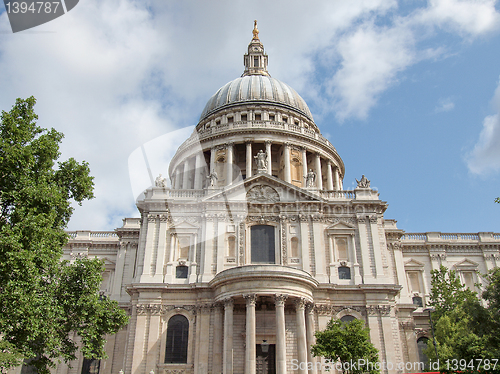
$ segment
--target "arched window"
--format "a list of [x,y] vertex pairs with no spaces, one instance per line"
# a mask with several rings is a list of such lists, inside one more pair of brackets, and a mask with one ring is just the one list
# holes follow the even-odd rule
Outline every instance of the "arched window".
[[175,315],[168,320],[165,360],[165,363],[187,363],[188,335],[189,323],[186,317],[182,315]]
[[420,337],[417,341],[417,345],[419,360],[424,364],[425,370],[429,369],[428,357],[425,355],[423,351],[427,348],[428,341],[428,337]]
[[350,315],[346,315],[344,316],[340,319],[340,320],[345,323],[351,322],[352,321],[356,319],[354,316]]
[[255,225],[251,227],[251,262],[254,263],[275,264],[275,230],[274,226],[264,225]]

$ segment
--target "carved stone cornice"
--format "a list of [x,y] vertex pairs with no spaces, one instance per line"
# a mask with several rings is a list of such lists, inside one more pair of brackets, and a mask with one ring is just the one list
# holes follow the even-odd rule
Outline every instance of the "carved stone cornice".
[[409,321],[403,321],[399,323],[402,330],[407,331],[411,331],[415,330],[415,324],[413,322]]
[[178,311],[184,310],[194,314],[196,313],[196,306],[192,305],[186,305],[178,306],[172,305],[150,304],[137,304],[135,310],[137,315],[163,315],[173,310],[180,310]]
[[391,310],[391,306],[389,305],[371,305],[366,307],[367,313],[369,316],[378,315],[384,316],[389,315]]

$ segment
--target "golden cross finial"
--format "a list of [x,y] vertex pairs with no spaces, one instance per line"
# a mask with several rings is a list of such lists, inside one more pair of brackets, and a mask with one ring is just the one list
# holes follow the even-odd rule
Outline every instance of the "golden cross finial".
[[257,27],[257,20],[254,20],[253,38],[254,39],[259,39],[258,37],[259,31]]

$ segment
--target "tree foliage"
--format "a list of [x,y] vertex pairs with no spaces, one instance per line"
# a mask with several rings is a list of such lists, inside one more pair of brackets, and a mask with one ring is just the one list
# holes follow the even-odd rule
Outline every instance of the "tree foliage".
[[66,161],[57,162],[60,155],[59,145],[64,135],[56,131],[43,129],[36,124],[38,118],[33,109],[36,101],[32,96],[25,100],[18,99],[10,112],[2,111],[0,126],[0,330],[1,342],[0,367],[7,368],[19,363],[18,358],[31,359],[30,363],[37,368],[39,373],[47,373],[59,358],[68,361],[76,358],[77,345],[75,340],[77,336],[81,337],[83,354],[87,357],[101,358],[105,356],[103,349],[105,334],[114,333],[128,321],[126,315],[115,302],[98,296],[102,279],[103,263],[96,259],[81,259],[71,264],[61,261],[62,249],[69,238],[65,231],[73,210],[71,201],[79,203],[93,197],[93,182],[87,162],[79,163],[72,158]]
[[[320,356],[328,359],[330,363],[335,364],[337,361],[341,363],[345,373],[354,374],[366,373],[375,374],[380,372],[375,368],[379,362],[378,354],[377,350],[370,341],[369,329],[364,326],[364,322],[356,319],[349,322],[343,322],[339,320],[331,319],[328,324],[325,330],[316,332],[316,344],[312,346],[312,352],[314,356]],[[365,365],[357,365],[361,362],[367,363]]]
[[[457,360],[469,364],[473,359],[474,365],[465,368],[459,367],[462,372],[478,370],[477,366],[480,360],[499,358],[500,350],[499,338],[500,328],[499,310],[500,302],[500,270],[496,268],[484,277],[487,285],[481,297],[488,301],[488,307],[484,306],[477,293],[462,285],[455,271],[442,267],[438,270],[432,271],[432,286],[429,303],[436,310],[431,314],[434,322],[436,343],[441,369],[447,368],[446,361]],[[425,353],[431,361],[437,361],[435,350],[430,340]],[[499,362],[496,372],[500,368]]]

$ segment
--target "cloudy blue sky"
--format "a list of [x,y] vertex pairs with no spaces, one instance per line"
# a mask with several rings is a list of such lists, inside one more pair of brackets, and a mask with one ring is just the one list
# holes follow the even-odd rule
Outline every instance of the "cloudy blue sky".
[[[226,1],[184,1],[82,0],[71,12],[47,24],[15,34],[11,32],[5,9],[0,4],[0,109],[9,110],[17,97],[36,96],[40,126],[55,128],[66,135],[62,145],[63,158],[73,157],[90,162],[96,185],[95,199],[76,209],[69,229],[111,230],[120,226],[122,217],[138,216],[129,173],[129,157],[139,147],[164,135],[169,149],[185,135],[175,130],[195,125],[207,100],[220,86],[242,74],[243,55],[251,38],[254,18],[259,21],[260,38],[269,56],[269,70],[272,76],[289,84],[306,100],[321,131],[337,149],[346,166],[344,188],[355,188],[355,179],[365,174],[389,206],[384,217],[397,220],[400,228],[410,232],[442,231],[457,232],[500,231],[500,205],[493,202],[500,193],[500,3],[492,0],[463,0],[395,1],[387,0],[341,1],[324,0]],[[155,159],[155,170],[167,175],[167,164]]]

